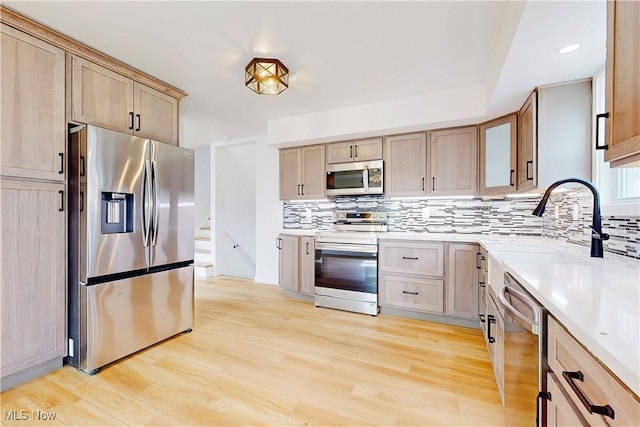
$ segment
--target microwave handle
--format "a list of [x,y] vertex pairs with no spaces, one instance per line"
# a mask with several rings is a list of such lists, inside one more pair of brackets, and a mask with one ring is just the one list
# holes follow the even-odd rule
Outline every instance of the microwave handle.
[[369,190],[369,173],[367,168],[365,167],[363,170],[363,188],[365,192],[368,192]]

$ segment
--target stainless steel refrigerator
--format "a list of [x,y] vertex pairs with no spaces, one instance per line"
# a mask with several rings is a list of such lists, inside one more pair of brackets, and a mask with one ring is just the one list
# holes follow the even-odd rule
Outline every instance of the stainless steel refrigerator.
[[194,223],[193,214],[194,157],[192,150],[87,125],[69,129],[70,172],[69,185],[69,342],[68,364],[93,374],[105,365],[181,332],[190,331],[194,322],[194,286],[193,281]]

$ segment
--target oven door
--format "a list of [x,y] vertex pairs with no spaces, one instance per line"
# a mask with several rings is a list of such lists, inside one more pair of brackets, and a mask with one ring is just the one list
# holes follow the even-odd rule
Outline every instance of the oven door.
[[368,245],[316,243],[315,258],[315,281],[316,293],[321,289],[325,289],[347,291],[377,295],[377,246]]

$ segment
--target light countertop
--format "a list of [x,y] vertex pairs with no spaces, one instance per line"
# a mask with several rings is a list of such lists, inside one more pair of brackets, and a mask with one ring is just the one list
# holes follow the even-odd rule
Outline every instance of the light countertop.
[[286,235],[301,236],[314,237],[318,230],[310,229],[281,229],[280,234]]
[[401,233],[380,235],[380,240],[412,240],[480,243],[489,253],[489,274],[490,284],[496,293],[502,284],[499,279],[490,280],[494,277],[502,277],[501,270],[509,273],[558,320],[562,323],[569,332],[636,394],[640,396],[640,261],[607,253],[601,258],[591,258],[587,247],[540,237],[419,233]]

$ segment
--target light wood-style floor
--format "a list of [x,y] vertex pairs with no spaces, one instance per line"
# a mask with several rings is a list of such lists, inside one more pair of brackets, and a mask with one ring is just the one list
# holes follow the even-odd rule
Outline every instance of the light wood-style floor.
[[[484,340],[479,330],[470,329],[384,315],[376,317],[318,308],[312,304],[285,297],[280,288],[228,277],[196,281],[196,324],[193,333],[180,335],[113,364],[93,377],[67,366],[45,376],[1,394],[2,425],[71,425],[75,426],[96,425],[185,425],[256,426],[322,425],[501,426],[504,416]],[[12,410],[28,415],[27,421],[7,421],[6,412]],[[34,418],[37,413],[55,414],[55,420],[41,421]]]

